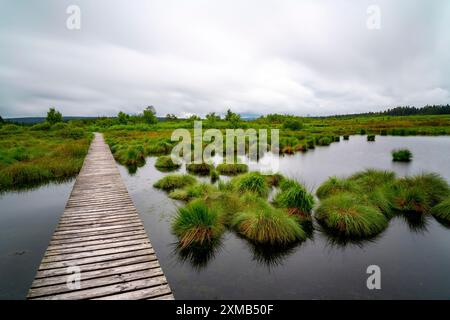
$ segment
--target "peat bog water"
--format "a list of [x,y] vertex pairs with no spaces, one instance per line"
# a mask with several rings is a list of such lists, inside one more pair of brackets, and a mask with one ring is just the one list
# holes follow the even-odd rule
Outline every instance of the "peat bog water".
[[[166,174],[158,171],[154,166],[155,158],[149,157],[145,166],[131,175],[125,167],[119,166],[121,174],[143,222],[176,299],[354,299],[363,298],[424,299],[433,298],[448,299],[450,295],[450,279],[447,274],[450,267],[450,229],[442,225],[431,216],[420,222],[412,223],[400,217],[391,220],[387,229],[377,239],[349,244],[338,244],[319,231],[314,231],[313,237],[298,245],[270,251],[263,247],[256,247],[232,232],[226,232],[220,243],[209,251],[185,255],[176,251],[176,237],[171,234],[170,223],[180,203],[168,198],[165,192],[152,188],[153,183]],[[345,176],[366,168],[393,170],[400,176],[425,172],[437,172],[450,182],[450,137],[376,137],[376,142],[367,142],[365,136],[351,136],[350,140],[332,144],[328,147],[318,147],[314,150],[280,158],[280,172],[287,176],[298,179],[312,191],[331,175]],[[14,298],[19,299],[24,298],[26,294],[70,193],[73,182],[44,186],[29,192],[0,194],[0,299]],[[372,264],[380,265],[382,290],[368,290],[366,286],[366,267]],[[391,149],[407,147],[415,154],[412,163],[392,163],[391,158]],[[250,170],[258,170],[258,165],[251,165]]]

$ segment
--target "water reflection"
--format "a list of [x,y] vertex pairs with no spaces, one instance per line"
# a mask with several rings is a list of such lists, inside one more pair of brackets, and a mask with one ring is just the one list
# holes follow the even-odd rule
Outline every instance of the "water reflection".
[[220,238],[206,244],[198,245],[193,244],[187,247],[183,248],[177,243],[171,244],[174,248],[173,253],[178,259],[182,263],[189,263],[195,270],[199,271],[206,267],[210,261],[212,261],[214,258],[220,251],[222,247],[222,239]]
[[346,235],[344,235],[328,228],[319,221],[316,227],[317,231],[324,235],[326,239],[326,246],[330,248],[336,248],[355,247],[362,248],[366,245],[370,243],[374,243],[382,237],[383,232],[379,234],[368,237],[353,237]]

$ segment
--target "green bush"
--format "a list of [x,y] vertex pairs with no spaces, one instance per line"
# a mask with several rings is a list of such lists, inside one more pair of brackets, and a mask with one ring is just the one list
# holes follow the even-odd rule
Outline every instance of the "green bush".
[[51,126],[48,122],[41,122],[36,124],[31,127],[31,130],[36,131],[46,131],[50,130]]
[[283,128],[286,129],[294,131],[301,130],[303,127],[302,121],[294,119],[288,119],[290,120],[286,120],[283,125]]

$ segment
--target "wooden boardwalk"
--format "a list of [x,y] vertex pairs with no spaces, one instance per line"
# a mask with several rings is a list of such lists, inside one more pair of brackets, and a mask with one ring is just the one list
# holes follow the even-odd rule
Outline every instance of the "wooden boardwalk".
[[[171,291],[138,214],[123,182],[112,155],[101,134],[96,134],[82,168],[77,178],[65,209],[28,293],[28,299],[174,299]],[[81,279],[78,286],[73,273],[79,267]]]

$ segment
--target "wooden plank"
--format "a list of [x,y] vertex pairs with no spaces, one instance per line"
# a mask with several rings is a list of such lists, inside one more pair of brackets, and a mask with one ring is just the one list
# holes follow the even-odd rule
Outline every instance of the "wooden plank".
[[[92,299],[96,298],[107,299],[173,299],[172,293],[131,198],[123,182],[111,153],[100,134],[96,134],[82,168],[77,178],[63,214],[55,231],[28,294],[28,299]],[[73,271],[67,267],[77,266],[80,271],[80,287],[76,288],[67,285],[67,280],[72,279]]]

